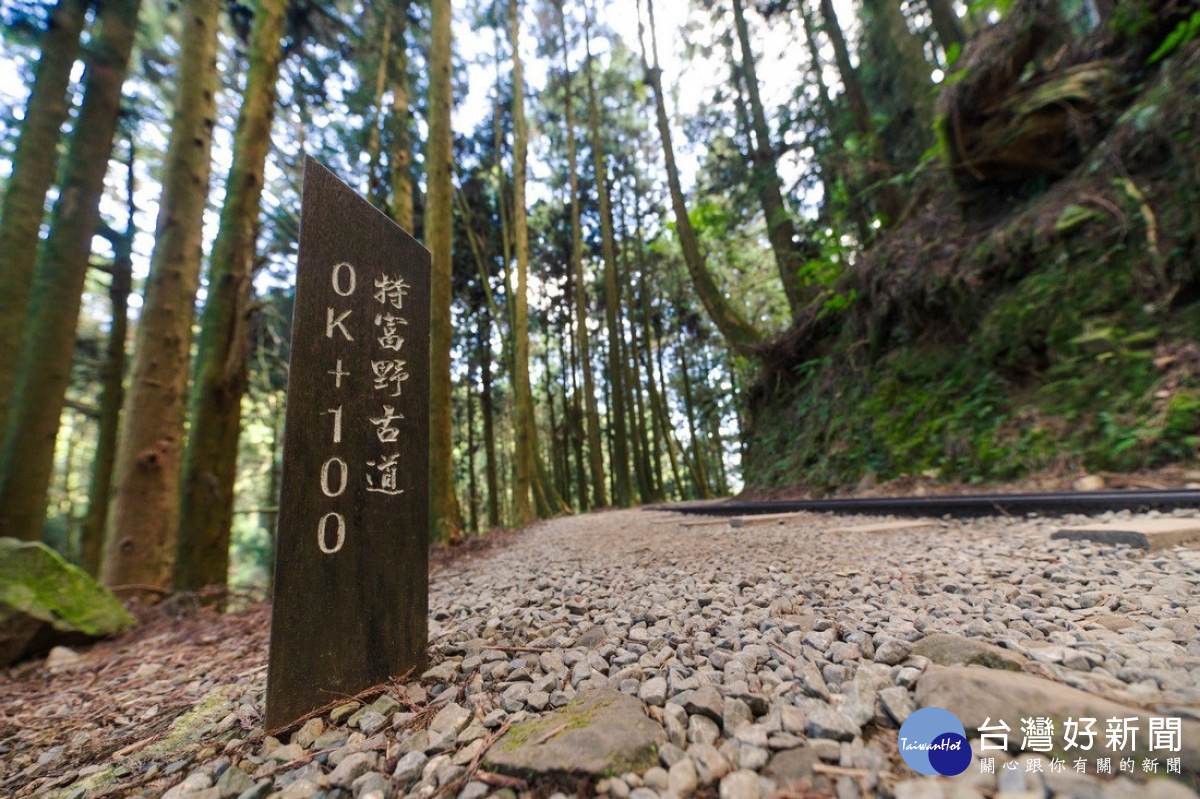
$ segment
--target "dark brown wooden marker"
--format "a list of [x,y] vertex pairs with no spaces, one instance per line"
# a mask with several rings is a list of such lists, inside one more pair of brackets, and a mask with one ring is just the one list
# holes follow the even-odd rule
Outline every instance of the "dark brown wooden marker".
[[310,157],[305,165],[284,448],[267,689],[267,729],[283,728],[313,710],[424,666],[427,637],[429,504],[429,386],[430,254],[422,245]]

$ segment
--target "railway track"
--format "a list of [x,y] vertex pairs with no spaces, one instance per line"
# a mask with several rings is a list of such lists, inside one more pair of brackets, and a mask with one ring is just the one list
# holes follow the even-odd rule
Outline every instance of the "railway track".
[[989,494],[815,499],[811,500],[721,501],[666,503],[647,507],[652,510],[723,516],[748,516],[766,514],[796,513],[802,511],[870,515],[977,517],[997,515],[1021,516],[1031,514],[1054,516],[1072,513],[1094,514],[1112,510],[1131,510],[1137,512],[1186,508],[1200,508],[1200,490],[1170,489],[1166,490],[1115,490],[1084,492]]

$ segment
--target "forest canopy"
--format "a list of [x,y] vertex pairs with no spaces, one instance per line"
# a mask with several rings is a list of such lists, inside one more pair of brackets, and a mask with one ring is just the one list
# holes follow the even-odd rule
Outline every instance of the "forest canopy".
[[442,541],[562,513],[792,486],[819,493],[911,473],[968,481],[1009,479],[1040,470],[1130,469],[1195,460],[1200,431],[1195,254],[1200,11],[1195,2],[872,0],[567,2],[563,0],[314,2],[305,0],[24,0],[4,5],[0,58],[0,335],[16,345],[0,349],[0,535],[47,542],[109,585],[176,589],[269,584],[278,492],[303,154],[324,163],[432,251],[431,535]]

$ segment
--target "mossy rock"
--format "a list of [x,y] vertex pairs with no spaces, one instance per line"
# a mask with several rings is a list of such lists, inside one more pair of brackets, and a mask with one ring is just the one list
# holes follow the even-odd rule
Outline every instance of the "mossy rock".
[[565,707],[513,725],[487,754],[485,765],[492,769],[526,776],[546,774],[570,774],[607,777],[630,771],[642,771],[657,763],[657,749],[666,739],[662,727],[647,717],[643,704],[637,698],[609,689],[586,691]]
[[65,561],[61,556],[40,542],[27,542],[9,538],[0,538],[0,667],[41,654],[58,644],[78,644],[112,635],[131,628],[135,622],[116,597],[86,573]]
[[991,669],[1022,671],[1026,659],[1019,654],[982,641],[951,634],[935,633],[924,637],[913,644],[911,654],[923,656],[937,664],[945,666],[957,665],[980,666]]

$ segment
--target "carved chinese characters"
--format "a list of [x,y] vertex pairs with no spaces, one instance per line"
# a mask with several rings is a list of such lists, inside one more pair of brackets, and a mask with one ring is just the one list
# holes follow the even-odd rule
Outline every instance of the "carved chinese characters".
[[422,664],[426,640],[428,507],[428,400],[429,254],[423,247],[311,159],[306,164],[277,549],[267,704],[267,728],[283,727],[312,710],[388,680]]

